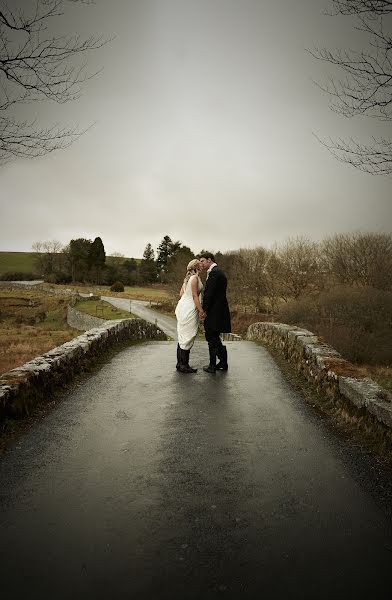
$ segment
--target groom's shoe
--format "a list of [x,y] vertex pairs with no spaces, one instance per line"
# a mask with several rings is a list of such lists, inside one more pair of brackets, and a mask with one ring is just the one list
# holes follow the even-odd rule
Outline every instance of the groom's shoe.
[[215,374],[216,370],[216,365],[217,349],[218,348],[209,346],[209,350],[210,360],[209,365],[204,366],[203,369],[205,372]]
[[218,357],[220,361],[216,366],[216,370],[222,370],[227,371],[228,369],[227,354],[227,347],[222,345],[219,349],[218,353]]

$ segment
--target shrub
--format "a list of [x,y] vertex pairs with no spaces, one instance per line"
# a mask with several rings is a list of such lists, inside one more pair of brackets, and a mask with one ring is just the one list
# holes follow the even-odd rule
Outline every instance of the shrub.
[[45,279],[46,283],[59,284],[67,284],[71,282],[72,280],[71,276],[63,272],[56,272],[48,275]]
[[111,285],[110,290],[114,292],[124,292],[124,284],[118,280]]
[[0,274],[0,280],[5,281],[30,281],[35,280],[40,278],[37,274],[30,272],[12,272],[11,271]]
[[380,364],[390,364],[392,357],[392,292],[368,287],[339,286],[312,297],[300,298],[281,307],[279,315],[280,321],[304,327],[323,337],[347,359],[357,363]]

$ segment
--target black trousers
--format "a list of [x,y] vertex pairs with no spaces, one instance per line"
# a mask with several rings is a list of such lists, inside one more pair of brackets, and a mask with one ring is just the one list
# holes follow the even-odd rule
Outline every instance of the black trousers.
[[219,351],[223,344],[220,338],[220,332],[217,331],[207,326],[205,326],[205,335],[206,341],[207,341],[210,348],[216,348],[218,356],[219,356]]

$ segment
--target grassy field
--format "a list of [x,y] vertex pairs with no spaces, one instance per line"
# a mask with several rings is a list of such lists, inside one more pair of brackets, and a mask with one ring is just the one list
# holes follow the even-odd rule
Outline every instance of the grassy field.
[[67,298],[51,296],[37,289],[2,287],[0,291],[0,374],[21,365],[35,357],[78,336],[80,332],[69,327],[66,322]]
[[54,289],[72,290],[81,293],[92,293],[99,296],[109,296],[123,298],[144,300],[154,302],[159,302],[171,299],[172,296],[169,288],[162,285],[155,284],[148,286],[125,286],[124,292],[113,292],[110,290],[110,286],[100,286],[75,284],[59,285],[45,284],[45,287],[50,287]]
[[[14,286],[7,284],[0,287],[0,374],[21,365],[35,357],[80,335],[80,331],[74,330],[67,325],[66,318],[67,306],[72,297],[71,293],[63,296],[48,294],[43,288],[49,285],[29,287]],[[100,295],[159,301],[167,297],[168,293],[165,289],[151,286],[144,288],[126,288],[126,293],[111,293],[109,287],[103,286],[96,288],[88,286],[52,286],[48,287],[65,290],[73,288],[83,293],[94,292]],[[130,312],[122,311],[103,301],[96,301],[87,299],[77,304],[77,310],[105,319],[111,319],[130,318],[135,317]]]
[[35,253],[31,252],[0,252],[0,274],[8,272],[23,272],[27,273],[36,271],[36,268],[34,260]]
[[79,302],[75,305],[75,309],[81,312],[104,319],[109,320],[121,319],[128,318],[136,318],[136,316],[126,311],[121,310],[117,308],[105,301],[89,300]]
[[[0,275],[4,273],[11,272],[32,273],[36,272],[37,268],[35,264],[34,258],[36,254],[35,252],[10,252],[0,251]],[[112,257],[108,256],[106,259],[107,264],[115,264],[116,262],[130,259],[126,258]],[[138,264],[142,259],[135,259]]]

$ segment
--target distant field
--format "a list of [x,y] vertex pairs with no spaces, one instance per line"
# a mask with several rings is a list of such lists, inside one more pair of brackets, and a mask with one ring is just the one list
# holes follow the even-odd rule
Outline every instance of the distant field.
[[0,251],[0,274],[8,272],[23,272],[27,273],[36,271],[36,267],[34,263],[34,259],[35,253],[31,252],[4,252]]
[[73,290],[79,293],[93,293],[94,295],[105,296],[109,296],[132,299],[136,299],[154,302],[160,302],[172,299],[172,294],[169,288],[163,284],[154,284],[147,286],[125,286],[124,293],[114,292],[110,291],[110,286],[97,286],[89,284],[84,285],[80,284],[69,284],[65,285],[59,284],[52,284],[49,286],[55,289]]
[[101,301],[93,300],[86,299],[86,300],[78,302],[75,307],[76,310],[93,316],[108,320],[113,320],[129,318],[137,318],[131,313],[117,308],[105,301]]
[[[17,272],[28,273],[35,272],[37,268],[34,263],[35,252],[8,252],[0,251],[0,275],[7,272]],[[108,256],[105,263],[109,264],[124,260],[131,260],[128,258],[121,258]],[[141,263],[141,259],[135,259],[137,263]]]

